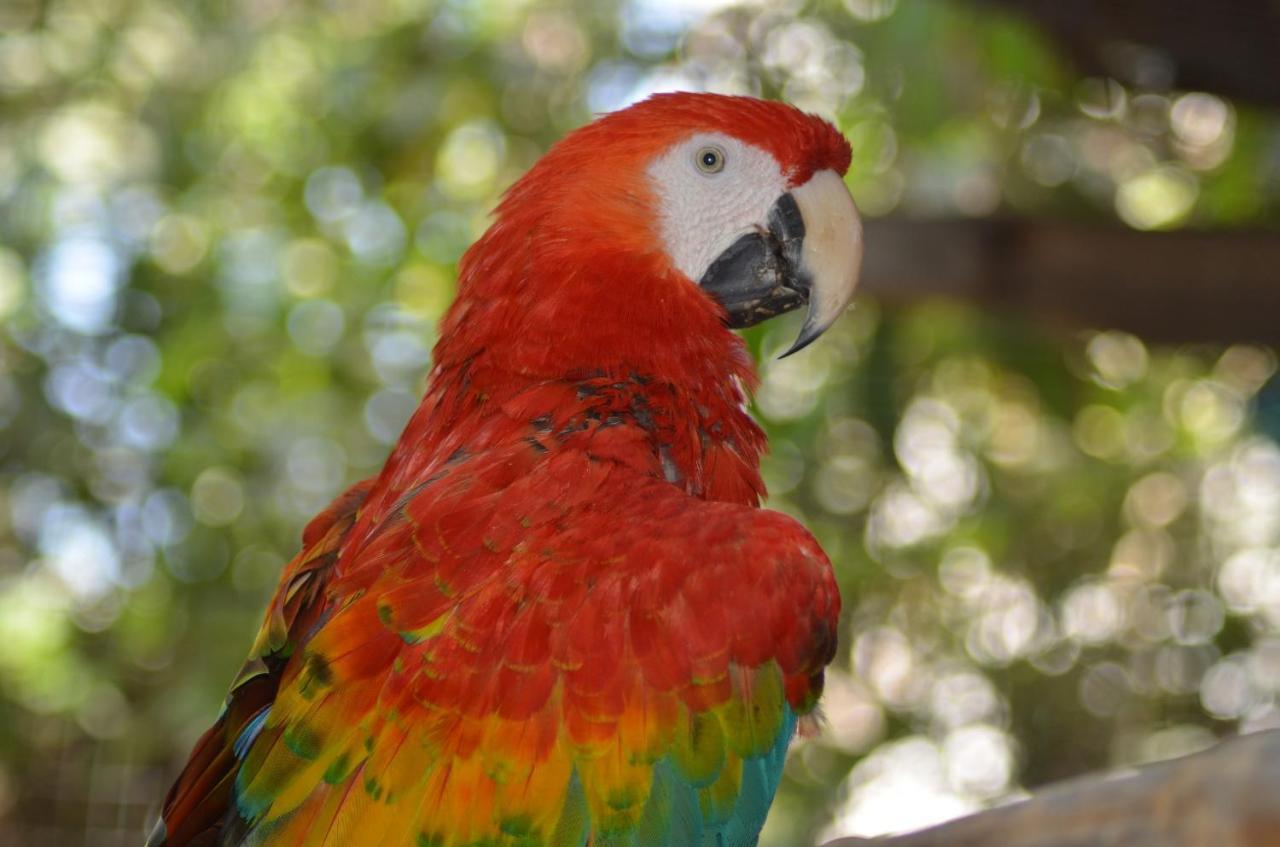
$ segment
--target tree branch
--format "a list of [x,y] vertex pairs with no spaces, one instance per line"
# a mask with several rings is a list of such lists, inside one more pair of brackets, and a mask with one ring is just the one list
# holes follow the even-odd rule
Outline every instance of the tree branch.
[[937,297],[955,298],[1015,312],[1043,323],[1071,328],[1123,329],[1155,342],[1280,342],[1280,239],[1274,233],[1230,231],[1182,231],[1155,233],[1037,220],[944,220],[922,221],[893,218],[867,221],[864,290],[891,304]]
[[825,847],[1275,847],[1280,844],[1280,734],[1279,730],[1234,738],[1204,752],[1120,775],[1110,774],[1083,778],[1046,789],[1028,800],[978,813],[923,831],[882,839],[841,839]]

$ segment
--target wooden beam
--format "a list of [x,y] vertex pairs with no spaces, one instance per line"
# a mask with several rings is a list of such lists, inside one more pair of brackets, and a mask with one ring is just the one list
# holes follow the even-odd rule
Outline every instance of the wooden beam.
[[986,811],[915,833],[880,839],[840,839],[824,847],[1277,847],[1280,843],[1280,730],[1233,738],[1203,753],[1142,768],[1135,772],[1087,777],[1044,790],[1027,800]]
[[863,292],[889,303],[903,303],[938,297],[957,299],[1016,314],[1051,327],[1126,330],[1153,342],[1280,343],[1280,233],[1225,231],[1140,232],[1114,227],[1090,226],[1039,220],[911,220],[892,218],[867,221]]
[[1280,6],[1270,0],[1013,0],[969,0],[981,6],[1000,6],[1034,21],[1053,38],[1085,73],[1109,75],[1143,88],[1161,90],[1170,88],[1204,90],[1274,108],[1280,105]]

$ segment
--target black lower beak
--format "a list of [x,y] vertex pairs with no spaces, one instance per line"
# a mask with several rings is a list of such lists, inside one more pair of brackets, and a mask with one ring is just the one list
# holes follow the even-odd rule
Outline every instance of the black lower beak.
[[804,221],[795,199],[789,193],[783,195],[771,209],[768,218],[768,228],[741,236],[712,262],[698,284],[721,303],[726,310],[728,326],[735,328],[747,327],[809,303],[811,281],[801,268],[801,252],[805,231]]

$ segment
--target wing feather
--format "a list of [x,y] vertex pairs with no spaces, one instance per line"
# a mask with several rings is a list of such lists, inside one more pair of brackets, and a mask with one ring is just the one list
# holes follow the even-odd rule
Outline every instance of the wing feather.
[[[750,847],[762,825],[798,715],[812,707],[833,649],[838,599],[828,561],[808,533],[785,516],[740,505],[703,501],[621,463],[576,449],[550,453],[523,441],[506,449],[462,457],[429,485],[415,486],[360,539],[343,539],[338,525],[311,529],[312,553],[285,578],[260,642],[263,657],[284,657],[256,699],[232,697],[235,707],[254,707],[236,722],[235,736],[196,770],[215,775],[235,770],[235,820],[225,826],[225,844],[386,845],[642,845]],[[171,833],[197,819],[206,827],[214,811],[175,806]]]

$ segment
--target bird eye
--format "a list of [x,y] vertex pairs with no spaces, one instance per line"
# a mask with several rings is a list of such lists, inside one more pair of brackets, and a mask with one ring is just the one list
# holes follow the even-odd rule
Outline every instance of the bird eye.
[[721,172],[725,165],[725,155],[723,150],[718,147],[708,146],[698,150],[695,159],[696,165],[703,173],[713,174]]

